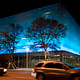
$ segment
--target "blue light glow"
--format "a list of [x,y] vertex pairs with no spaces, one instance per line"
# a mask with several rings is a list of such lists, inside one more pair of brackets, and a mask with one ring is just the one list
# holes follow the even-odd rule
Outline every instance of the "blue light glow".
[[[45,16],[48,18],[53,19],[59,20],[58,21],[59,23],[66,24],[64,25],[68,28],[67,31],[66,36],[62,41],[61,45],[61,49],[59,50],[64,50],[72,52],[76,54],[79,54],[80,52],[80,27],[76,22],[65,8],[59,3],[57,4],[55,4],[47,6],[40,8],[25,12],[11,16],[4,18],[0,19],[0,30],[5,30],[5,26],[6,28],[9,24],[13,23],[22,25],[26,31],[26,28],[32,26],[32,24],[31,24],[35,19],[40,17],[44,15]],[[25,48],[22,48],[26,46],[30,47],[30,45],[33,45],[33,42],[29,41],[30,40],[21,35],[21,39],[19,43],[16,45],[16,49],[15,53],[22,52],[20,53],[25,52],[26,52]],[[0,51],[0,53],[4,53],[6,51]],[[36,50],[38,51],[42,51],[42,49],[38,49],[40,50]],[[32,50],[31,48],[29,52],[33,51]],[[48,49],[48,51],[50,50],[51,52],[51,49]],[[25,34],[25,31],[24,32]]]

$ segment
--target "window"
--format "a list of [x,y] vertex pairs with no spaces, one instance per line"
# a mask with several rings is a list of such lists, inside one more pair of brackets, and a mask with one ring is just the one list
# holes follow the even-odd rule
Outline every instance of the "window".
[[55,64],[56,68],[63,69],[64,69],[64,65],[57,63]]
[[44,66],[47,68],[55,68],[55,64],[53,63],[48,63]]
[[45,63],[39,63],[39,64],[35,66],[37,67],[43,67],[41,66]]

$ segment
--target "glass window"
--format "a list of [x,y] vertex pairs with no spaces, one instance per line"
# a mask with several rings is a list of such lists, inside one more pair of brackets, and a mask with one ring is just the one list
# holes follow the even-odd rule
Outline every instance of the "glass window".
[[55,64],[56,68],[63,69],[64,69],[64,65],[57,63]]
[[35,66],[37,67],[43,67],[41,66],[45,63],[39,63],[39,64]]
[[47,68],[55,68],[55,64],[53,63],[48,63],[44,66]]

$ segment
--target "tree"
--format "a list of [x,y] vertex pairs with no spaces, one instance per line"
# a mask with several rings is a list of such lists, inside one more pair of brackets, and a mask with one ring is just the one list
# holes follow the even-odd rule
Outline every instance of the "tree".
[[9,66],[7,67],[11,67],[12,65],[12,68],[15,68],[15,66],[13,62],[14,60],[13,59],[14,51],[16,47],[15,45],[20,41],[20,36],[19,36],[23,30],[22,26],[21,26],[18,24],[10,24],[7,28],[6,30],[2,31],[0,31],[0,49],[2,49],[7,50],[10,55],[9,62]]
[[66,30],[66,26],[65,28],[64,24],[59,24],[57,20],[45,18],[46,17],[41,17],[32,22],[32,26],[27,28],[27,32],[26,37],[33,41],[35,45],[41,45],[40,48],[43,48],[45,53],[45,61],[47,58],[47,50],[48,48],[52,48],[52,49],[56,50],[60,47],[59,46],[61,40],[60,39],[65,37],[66,33],[65,34]]

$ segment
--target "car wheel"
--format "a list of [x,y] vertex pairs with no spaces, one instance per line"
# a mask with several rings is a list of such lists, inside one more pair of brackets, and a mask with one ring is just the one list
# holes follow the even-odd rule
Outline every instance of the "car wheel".
[[37,80],[44,80],[44,75],[43,74],[39,74],[37,77]]
[[78,76],[76,76],[71,79],[73,80],[80,80],[80,77]]

